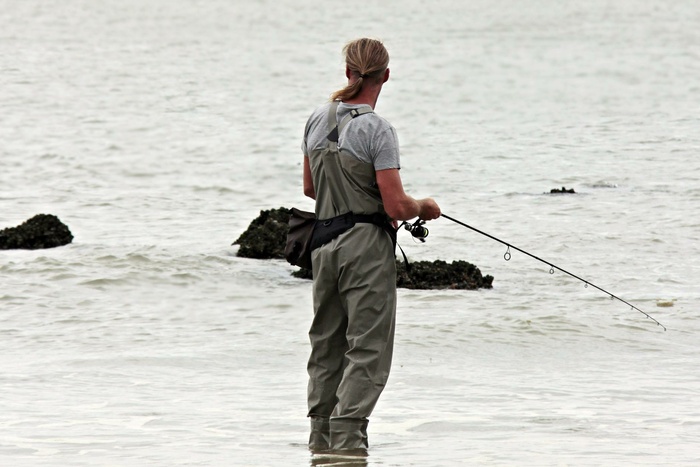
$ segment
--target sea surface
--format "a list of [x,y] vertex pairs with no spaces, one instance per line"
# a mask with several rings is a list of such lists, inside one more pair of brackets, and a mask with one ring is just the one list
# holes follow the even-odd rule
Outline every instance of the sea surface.
[[[56,214],[76,236],[70,245],[48,250],[0,252],[0,466],[307,466],[335,460],[312,458],[307,449],[306,388],[307,332],[311,318],[311,283],[290,276],[294,268],[282,261],[237,258],[234,242],[261,210],[284,207],[313,208],[302,192],[300,140],[308,114],[344,83],[343,44],[362,35],[383,39],[391,55],[391,75],[375,110],[396,127],[402,147],[402,179],[409,195],[436,198],[444,213],[571,272],[642,309],[668,330],[620,301],[514,249],[505,262],[506,245],[443,218],[429,223],[430,235],[423,245],[403,231],[398,238],[410,260],[468,260],[495,278],[493,290],[400,290],[395,357],[390,381],[370,421],[370,466],[695,466],[700,462],[700,3],[695,0],[538,1],[470,0],[334,2],[279,0],[0,0],[0,229],[17,225],[38,213]],[[574,188],[575,194],[551,195],[551,188]]]

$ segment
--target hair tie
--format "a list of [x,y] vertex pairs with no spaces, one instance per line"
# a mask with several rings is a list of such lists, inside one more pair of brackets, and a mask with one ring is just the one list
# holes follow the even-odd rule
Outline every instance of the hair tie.
[[360,73],[359,76],[361,78],[366,78],[370,75],[368,74],[366,74]]

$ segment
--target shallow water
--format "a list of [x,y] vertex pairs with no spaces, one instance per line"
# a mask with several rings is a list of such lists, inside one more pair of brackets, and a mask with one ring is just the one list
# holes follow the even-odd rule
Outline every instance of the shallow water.
[[[398,238],[411,260],[468,260],[496,278],[492,291],[400,291],[395,358],[391,378],[370,422],[370,466],[454,465],[696,465],[700,459],[700,388],[698,344],[700,163],[698,158],[700,6],[693,2],[516,2],[389,1],[359,9],[357,4],[320,5],[309,1],[196,1],[108,2],[38,0],[29,2],[0,1],[0,156],[1,160],[0,227],[14,226],[40,212],[57,214],[76,235],[72,245],[47,251],[0,251],[0,462],[4,465],[309,465],[305,411],[307,333],[311,311],[310,283],[292,278],[287,263],[237,258],[232,243],[261,209],[313,206],[301,193],[300,140],[307,114],[343,82],[342,44],[362,34],[383,38],[392,56],[391,75],[376,110],[396,126],[402,146],[402,178],[409,194],[435,197],[447,214],[566,269],[634,304],[667,326],[667,333],[635,310],[517,251],[505,262],[506,246],[441,218],[431,224],[427,243],[414,243],[406,233]],[[549,195],[550,188],[575,187],[576,195]]]

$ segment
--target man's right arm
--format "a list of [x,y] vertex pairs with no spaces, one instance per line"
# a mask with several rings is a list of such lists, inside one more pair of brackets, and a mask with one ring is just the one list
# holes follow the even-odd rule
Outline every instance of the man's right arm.
[[380,191],[385,210],[390,217],[395,220],[408,220],[417,217],[424,220],[430,220],[435,219],[440,216],[440,208],[432,198],[428,198],[417,200],[406,194],[404,190],[398,169],[386,169],[376,171],[377,184]]

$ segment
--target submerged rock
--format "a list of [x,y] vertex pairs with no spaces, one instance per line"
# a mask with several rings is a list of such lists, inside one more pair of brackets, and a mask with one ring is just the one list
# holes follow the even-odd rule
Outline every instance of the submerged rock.
[[297,269],[299,270],[292,272],[292,276],[303,279],[309,279],[309,280],[313,279],[313,275],[311,270],[310,269],[302,268]]
[[55,215],[47,214],[38,214],[16,227],[12,227],[0,230],[0,249],[39,249],[52,248],[72,243],[73,236],[68,227],[59,220]]
[[450,264],[441,260],[433,261],[419,261],[409,263],[410,271],[406,271],[405,263],[397,261],[397,287],[412,289],[463,289],[474,290],[480,288],[492,288],[493,277],[489,275],[483,276],[479,268],[472,264],[462,260],[454,261]]
[[565,187],[563,185],[561,189],[555,188],[551,189],[550,192],[552,194],[556,194],[565,193],[574,194],[575,192],[574,188],[568,189]]
[[[489,275],[483,276],[478,268],[472,264],[462,260],[454,261],[450,264],[440,260],[432,261],[419,261],[410,263],[410,272],[406,272],[406,267],[403,261],[397,260],[397,287],[412,289],[465,289],[492,288],[493,277]],[[282,207],[278,209],[261,210],[259,216],[251,222],[248,228],[233,244],[240,246],[237,256],[259,259],[284,259],[284,249],[288,227],[288,222],[291,211],[286,208]],[[312,279],[312,270],[301,268],[291,274],[295,277],[306,279]]]
[[259,216],[251,222],[248,228],[233,244],[241,246],[240,247],[236,256],[259,259],[284,259],[284,250],[288,228],[288,223],[291,212],[289,209],[282,207],[278,209],[261,210]]
[[[396,260],[397,274],[397,287],[411,289],[458,289],[475,290],[481,288],[490,289],[494,278],[489,275],[483,276],[479,268],[472,264],[462,260],[454,261],[450,264],[442,260],[409,262],[410,271],[407,271],[404,261]],[[302,268],[292,273],[294,277],[305,279],[313,279],[312,271]]]

